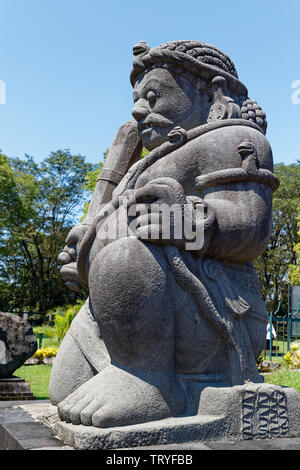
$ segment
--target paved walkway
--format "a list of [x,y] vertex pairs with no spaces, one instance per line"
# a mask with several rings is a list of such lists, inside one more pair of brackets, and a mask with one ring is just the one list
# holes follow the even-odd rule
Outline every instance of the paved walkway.
[[[74,450],[70,447],[65,445],[54,436],[53,436],[48,428],[41,423],[37,421],[37,417],[49,408],[49,400],[35,400],[33,401],[0,401],[0,449],[3,450]],[[119,449],[130,451],[149,450],[157,452],[164,451],[176,451],[233,450],[288,450],[300,450],[300,437],[295,438],[284,438],[253,440],[231,441],[188,442],[186,443],[138,447],[127,449]]]

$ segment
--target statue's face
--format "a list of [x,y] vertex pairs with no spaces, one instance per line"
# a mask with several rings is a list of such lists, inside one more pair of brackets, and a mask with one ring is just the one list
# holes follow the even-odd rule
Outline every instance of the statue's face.
[[149,150],[151,150],[168,140],[167,135],[175,126],[179,126],[187,130],[191,129],[206,122],[207,114],[207,103],[208,99],[207,95],[199,91],[197,86],[186,79],[166,69],[156,68],[142,75],[141,75],[135,84],[133,93],[134,105],[132,112],[133,116],[137,122],[138,133],[142,140],[144,146]]

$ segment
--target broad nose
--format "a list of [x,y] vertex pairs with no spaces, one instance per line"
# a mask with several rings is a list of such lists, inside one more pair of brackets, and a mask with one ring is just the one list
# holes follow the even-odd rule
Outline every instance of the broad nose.
[[146,104],[144,101],[145,100],[138,100],[135,104],[132,110],[132,114],[135,120],[138,122],[145,118],[149,113],[147,109]]

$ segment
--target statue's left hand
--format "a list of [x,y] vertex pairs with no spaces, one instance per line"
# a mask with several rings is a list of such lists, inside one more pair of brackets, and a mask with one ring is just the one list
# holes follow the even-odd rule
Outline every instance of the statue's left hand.
[[205,201],[199,197],[191,196],[186,197],[182,185],[174,179],[166,177],[161,177],[150,182],[143,187],[128,194],[127,199],[127,204],[129,220],[129,229],[131,233],[142,240],[157,244],[164,245],[171,244],[188,251],[193,251],[200,255],[205,253],[215,229],[215,213],[212,207]]

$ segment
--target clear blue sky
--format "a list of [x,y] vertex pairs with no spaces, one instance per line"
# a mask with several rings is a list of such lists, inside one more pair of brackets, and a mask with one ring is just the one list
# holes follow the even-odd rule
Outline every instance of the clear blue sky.
[[0,77],[6,84],[6,105],[0,105],[0,149],[10,157],[23,157],[26,152],[39,161],[45,158],[50,152],[60,148],[69,148],[71,152],[86,155],[87,161],[95,163],[102,159],[102,153],[109,146],[119,126],[131,117],[132,93],[129,77],[132,60],[132,46],[140,40],[145,40],[151,47],[175,39],[191,39],[203,41],[220,48],[231,57],[235,64],[240,78],[248,88],[250,98],[256,99],[266,112],[269,126],[267,135],[273,148],[275,162],[293,163],[300,157],[299,142],[300,106],[292,103],[292,82],[300,79],[300,0],[275,1],[269,0],[253,0],[249,1],[223,0],[204,1],[200,0],[126,0],[0,0],[1,24]]

